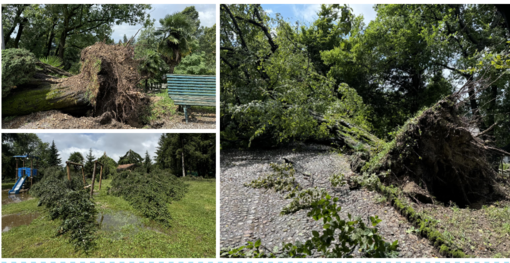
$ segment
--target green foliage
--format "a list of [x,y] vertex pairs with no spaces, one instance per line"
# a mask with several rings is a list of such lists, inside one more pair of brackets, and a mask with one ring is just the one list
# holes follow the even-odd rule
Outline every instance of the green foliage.
[[63,62],[61,58],[56,56],[50,56],[46,57],[42,57],[38,59],[41,61],[41,62],[57,68],[63,69]]
[[265,176],[245,184],[245,187],[259,188],[263,188],[267,189],[272,188],[277,192],[292,192],[296,191],[300,189],[300,185],[296,181],[295,176],[294,178],[295,171],[291,164],[284,163],[284,164],[271,163],[270,166],[273,169],[274,173]]
[[33,196],[39,198],[38,206],[45,206],[49,211],[50,216],[52,220],[59,219],[61,222],[57,235],[63,235],[69,232],[69,241],[74,245],[76,249],[87,251],[91,250],[94,246],[94,234],[97,228],[96,219],[97,212],[94,204],[89,198],[89,194],[83,188],[83,182],[80,174],[73,173],[70,182],[68,179],[65,172],[57,167],[49,167],[40,172],[44,175],[41,181],[35,184],[30,191]]
[[37,60],[35,56],[30,52],[24,49],[6,49],[2,51],[2,99],[8,96],[11,90],[17,86],[26,82],[31,78],[36,69],[36,64]]
[[[313,237],[304,243],[299,242],[283,244],[281,249],[277,247],[272,251],[267,251],[263,248],[260,240],[253,242],[248,242],[248,245],[228,250],[221,250],[220,257],[236,257],[273,258],[277,257],[292,258],[303,258],[307,256],[312,256],[313,251],[317,251],[322,257],[333,258],[351,258],[355,256],[353,253],[357,248],[361,257],[378,258],[395,257],[399,254],[397,253],[398,241],[387,244],[379,234],[376,225],[382,221],[376,217],[370,217],[370,221],[371,227],[366,225],[360,218],[353,219],[349,213],[347,220],[342,220],[338,214],[342,208],[335,203],[339,200],[326,195],[323,199],[317,200],[311,203],[311,210],[307,215],[317,221],[322,219],[324,229],[321,234],[317,231],[312,231]],[[335,240],[338,244],[332,244]]]
[[148,107],[144,115],[142,115],[142,118],[145,123],[150,123],[153,121],[164,118],[169,115],[175,114],[176,108],[172,99],[168,95],[168,94],[165,88],[159,93],[155,95],[160,98]]
[[170,73],[173,73],[174,67],[180,63],[181,59],[191,54],[192,50],[192,45],[196,42],[196,38],[193,34],[197,29],[193,19],[183,12],[175,13],[171,15],[166,15],[164,19],[159,19],[162,27],[155,31],[155,36],[159,37],[158,52],[162,55],[164,60],[170,67]]
[[[97,161],[102,164],[103,164],[103,179],[106,179],[111,178],[117,174],[117,163],[111,158],[104,153]],[[99,176],[96,176],[97,180],[98,182],[99,180]],[[96,171],[97,175],[98,171]]]
[[121,172],[114,177],[111,186],[111,194],[115,196],[121,196],[131,204],[137,210],[146,217],[157,221],[169,227],[171,216],[167,205],[173,201],[179,200],[185,195],[188,186],[181,180],[166,170],[155,169],[151,173],[147,173],[136,171],[132,172],[128,171]]
[[317,201],[325,198],[328,194],[325,189],[321,188],[313,187],[315,188],[310,188],[299,191],[293,191],[286,195],[286,199],[292,198],[291,202],[287,206],[283,207],[280,214],[283,215],[294,213],[300,210],[305,209],[312,208],[312,204]]
[[82,49],[95,43],[103,41],[110,45],[113,41],[111,37],[113,32],[112,28],[114,25],[127,24],[133,25],[146,23],[150,18],[147,11],[151,9],[151,5],[140,4],[19,4],[9,4],[3,6],[2,17],[4,40],[7,48],[25,48],[39,57],[58,56],[63,62],[64,69],[69,70],[75,64],[79,62]]
[[79,152],[73,152],[69,157],[68,161],[74,162],[77,163],[82,164],[84,163],[84,159],[83,155]]
[[174,73],[177,74],[204,75],[215,75],[215,68],[212,64],[208,64],[207,55],[203,52],[197,52],[183,58],[180,63],[175,69]]
[[58,150],[55,145],[54,141],[53,140],[49,150],[49,156],[48,165],[51,166],[60,166],[61,164],[61,160],[58,153]]
[[143,158],[137,153],[133,151],[131,150],[132,149],[128,150],[124,156],[120,157],[118,164],[134,164],[138,166],[139,165],[143,162]]
[[86,161],[84,165],[84,171],[87,176],[92,176],[92,173],[94,169],[94,161],[96,158],[92,153],[92,149],[89,149],[89,154],[87,154],[86,159]]
[[[155,160],[155,165],[163,169],[171,169],[174,174],[181,175],[183,170],[187,172],[196,172],[198,176],[207,177],[216,177],[216,166],[215,162],[216,158],[216,141],[215,134],[201,133],[203,134],[163,134],[159,140]],[[183,161],[184,163],[184,170],[183,167]]]
[[345,181],[344,174],[340,173],[336,173],[338,174],[333,174],[329,179],[330,182],[333,187],[340,187],[344,185],[345,185],[346,182]]

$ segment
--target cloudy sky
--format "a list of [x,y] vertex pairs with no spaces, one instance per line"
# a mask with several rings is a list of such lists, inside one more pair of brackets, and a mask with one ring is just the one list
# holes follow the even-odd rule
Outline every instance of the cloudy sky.
[[[150,15],[151,19],[156,19],[155,26],[160,28],[159,20],[163,18],[167,15],[182,11],[188,6],[194,6],[199,13],[199,19],[201,23],[200,25],[210,27],[216,23],[216,6],[213,4],[195,4],[197,5],[189,4],[152,4],[152,10],[147,11]],[[129,38],[135,34],[143,25],[138,25],[132,26],[125,24],[117,25],[112,27],[113,31],[112,37],[116,43],[121,39],[123,39],[124,33]]]
[[116,161],[130,149],[144,157],[147,150],[152,159],[154,158],[157,144],[162,133],[108,133],[104,134],[96,133],[37,133],[38,137],[44,142],[50,143],[54,140],[63,164],[67,160],[72,152],[80,152],[84,157],[89,153],[89,149],[92,149],[93,155],[97,158],[101,156],[104,152]]
[[[277,5],[267,4],[262,4],[263,9],[268,13],[272,15],[279,13],[287,20],[287,19],[291,22],[299,21],[308,24],[312,23],[317,17],[317,13],[320,9],[321,4],[281,4]],[[373,4],[348,4],[353,10],[354,14],[359,15],[363,15],[366,26],[370,21],[375,19],[376,13],[373,8]]]

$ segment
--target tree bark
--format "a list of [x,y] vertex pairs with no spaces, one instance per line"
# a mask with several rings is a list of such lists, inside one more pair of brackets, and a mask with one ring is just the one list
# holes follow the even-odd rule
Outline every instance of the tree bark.
[[27,23],[29,19],[25,18],[19,23],[19,26],[16,38],[15,37],[14,48],[19,48],[19,43],[24,27],[25,23]]
[[57,78],[48,74],[55,74],[63,76],[72,76],[71,74],[61,69],[39,62],[38,61],[37,66],[42,69],[36,72],[29,81],[11,90],[10,94],[2,100],[2,113],[4,116],[23,115],[38,111],[59,110],[66,113],[82,115],[91,108],[89,101],[86,95],[86,91],[75,87],[65,85],[66,78]]
[[64,79],[57,78],[47,75],[39,73],[35,73],[33,79],[27,83],[21,85],[16,89],[14,89],[8,97],[3,99],[2,106],[2,112],[4,116],[20,115],[24,115],[39,111],[56,110],[61,110],[62,112],[81,115],[91,108],[90,104],[87,98],[84,90],[77,90],[72,87],[64,86],[60,84]]

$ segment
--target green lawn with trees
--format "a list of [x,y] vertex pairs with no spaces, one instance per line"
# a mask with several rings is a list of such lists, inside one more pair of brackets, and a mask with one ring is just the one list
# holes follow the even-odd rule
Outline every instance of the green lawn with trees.
[[[157,153],[152,160],[147,150],[143,159],[137,151],[129,150],[116,161],[105,153],[95,157],[91,148],[85,159],[79,151],[70,154],[69,161],[83,165],[87,183],[83,182],[81,168],[70,165],[70,181],[55,142],[45,143],[35,134],[3,134],[2,136],[2,188],[5,192],[14,185],[8,182],[14,178],[15,162],[13,155],[28,154],[40,157],[38,165],[39,173],[29,191],[30,199],[2,205],[2,216],[30,216],[35,214],[33,221],[13,227],[2,236],[2,254],[7,257],[127,257],[148,257],[153,258],[176,257],[215,257],[216,230],[215,151],[215,134],[162,134],[159,140]],[[117,170],[117,166],[122,164],[135,164],[132,170]],[[94,186],[94,196],[90,196],[91,177],[96,173],[96,182]],[[19,242],[31,245],[22,249],[18,246]],[[98,184],[100,171],[103,180]],[[103,165],[95,165],[95,161]]]

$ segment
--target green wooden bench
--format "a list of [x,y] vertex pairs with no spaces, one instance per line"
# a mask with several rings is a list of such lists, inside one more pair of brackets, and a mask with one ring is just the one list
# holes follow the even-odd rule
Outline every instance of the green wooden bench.
[[169,96],[174,102],[177,105],[182,105],[184,109],[186,123],[188,123],[188,112],[187,110],[189,106],[216,106],[216,76],[210,75],[189,75],[167,74],[167,88]]

